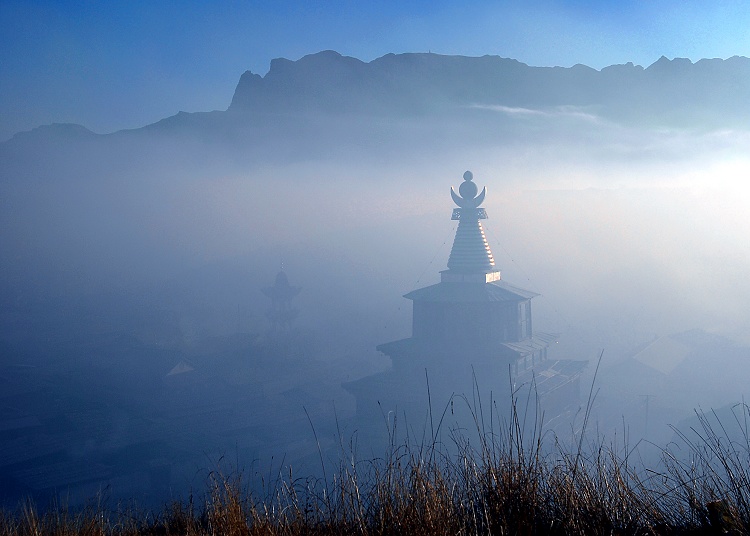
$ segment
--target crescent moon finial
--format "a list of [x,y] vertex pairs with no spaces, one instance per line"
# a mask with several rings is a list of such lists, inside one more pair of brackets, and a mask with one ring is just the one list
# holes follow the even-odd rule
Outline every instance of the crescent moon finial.
[[460,207],[464,208],[466,200],[459,196],[454,190],[452,186],[451,187],[451,196],[455,204],[459,206]]
[[464,182],[460,185],[458,195],[455,191],[453,187],[451,187],[451,195],[454,202],[461,208],[477,208],[484,200],[486,193],[486,187],[477,195],[477,187],[473,181],[473,173],[470,171],[466,171],[463,175]]
[[474,207],[479,207],[479,205],[481,205],[485,198],[486,194],[486,187],[483,187],[483,188],[479,195],[473,200],[475,204]]

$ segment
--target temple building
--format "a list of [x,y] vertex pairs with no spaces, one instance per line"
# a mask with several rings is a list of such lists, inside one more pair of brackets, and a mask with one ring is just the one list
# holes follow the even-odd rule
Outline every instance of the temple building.
[[302,288],[290,285],[286,274],[282,268],[276,275],[275,282],[272,287],[267,287],[262,289],[263,293],[271,299],[271,307],[267,312],[267,316],[271,323],[271,332],[286,332],[290,330],[292,322],[297,317],[298,311],[292,307],[291,303],[292,299],[298,295]]
[[453,210],[452,219],[459,222],[446,270],[442,271],[439,283],[410,292],[404,296],[413,302],[412,337],[379,345],[377,349],[392,360],[392,369],[343,385],[356,398],[358,419],[363,423],[382,420],[390,414],[411,419],[411,426],[424,424],[428,412],[441,414],[448,405],[454,410],[456,396],[472,405],[481,396],[487,402],[510,406],[511,396],[523,386],[531,387],[549,419],[579,406],[579,378],[586,361],[555,360],[548,356],[549,345],[557,340],[555,335],[533,331],[531,300],[539,294],[511,285],[503,280],[485,236],[481,220],[488,218],[485,209],[480,207],[486,196],[486,187],[479,194],[471,172],[467,171],[457,193],[451,187],[451,196],[458,207]]

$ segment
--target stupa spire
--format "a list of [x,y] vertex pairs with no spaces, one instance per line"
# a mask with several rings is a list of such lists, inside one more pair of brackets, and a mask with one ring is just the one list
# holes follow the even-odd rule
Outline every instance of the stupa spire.
[[261,289],[271,300],[271,307],[267,313],[267,315],[272,324],[272,331],[277,332],[291,329],[291,322],[297,315],[298,311],[291,306],[291,301],[300,291],[302,288],[290,285],[282,264],[281,270],[277,273],[274,286]]
[[459,221],[454,241],[448,262],[448,270],[442,272],[442,281],[465,281],[488,282],[500,280],[500,272],[496,269],[494,258],[488,243],[480,220],[488,218],[485,209],[480,207],[486,195],[486,187],[477,195],[478,189],[473,180],[473,175],[470,171],[466,171],[463,176],[464,182],[460,185],[458,195],[451,186],[451,195],[458,208],[453,210],[452,219]]

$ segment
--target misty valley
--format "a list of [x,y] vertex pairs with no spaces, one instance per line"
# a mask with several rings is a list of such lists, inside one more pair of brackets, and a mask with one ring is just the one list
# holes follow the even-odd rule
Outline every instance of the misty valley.
[[517,425],[514,438],[536,438],[544,451],[610,441],[631,454],[633,466],[663,469],[665,448],[697,441],[707,422],[737,443],[747,440],[745,399],[750,368],[748,173],[750,169],[750,60],[660,60],[649,66],[541,68],[502,58],[393,53],[368,63],[327,50],[295,61],[275,59],[267,76],[243,73],[227,110],[177,114],[141,128],[99,135],[79,125],[55,124],[20,133],[0,144],[0,500],[9,509],[31,496],[38,505],[133,501],[150,508],[201,494],[216,473],[240,474],[247,489],[263,494],[291,475],[327,479],[345,458],[380,459],[395,445],[427,446],[448,455],[465,452]]

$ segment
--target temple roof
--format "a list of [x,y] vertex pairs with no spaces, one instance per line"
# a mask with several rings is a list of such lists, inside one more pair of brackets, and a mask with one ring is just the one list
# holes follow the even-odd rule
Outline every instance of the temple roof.
[[[515,354],[519,358],[527,356],[549,347],[551,343],[557,340],[557,335],[546,333],[537,333],[531,337],[522,341],[502,343],[500,346],[505,348]],[[376,349],[380,352],[390,356],[399,355],[418,355],[419,351],[423,349],[423,342],[415,338],[411,337],[377,345]]]
[[[524,384],[533,385],[537,396],[543,397],[568,384],[575,381],[580,377],[587,365],[588,361],[568,360],[556,360],[552,361],[545,361],[538,365],[521,372],[513,378],[516,385]],[[358,397],[365,396],[377,397],[378,399],[401,383],[406,381],[404,377],[393,370],[389,370],[342,384],[343,388]]]
[[543,397],[550,394],[554,391],[580,378],[589,361],[569,360],[556,360],[542,363],[541,365],[529,369],[518,374],[515,379],[516,384],[525,384],[533,385],[537,395]]
[[549,345],[557,340],[557,335],[541,332],[537,332],[531,337],[521,341],[503,343],[503,345],[521,356],[530,355],[542,349],[549,347]]
[[538,293],[516,287],[500,280],[489,283],[462,283],[442,282],[407,293],[404,297],[416,301],[439,302],[471,303],[476,302],[517,302],[527,300],[539,295]]

